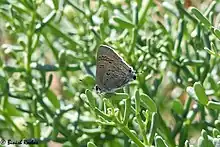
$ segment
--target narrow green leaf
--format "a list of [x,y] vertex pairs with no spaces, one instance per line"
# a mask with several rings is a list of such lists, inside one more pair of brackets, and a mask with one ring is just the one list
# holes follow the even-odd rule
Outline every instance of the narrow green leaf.
[[37,138],[40,138],[41,136],[41,129],[39,121],[37,121],[33,123],[34,132],[34,136]]
[[208,80],[212,89],[216,91],[218,90],[218,86],[216,81],[215,81],[213,76],[211,74],[208,78]]
[[92,134],[90,135],[98,133],[102,133],[104,131],[100,128],[82,128],[82,131],[86,133],[87,134]]
[[220,30],[216,28],[214,28],[214,33],[216,36],[216,38],[217,36],[219,40],[220,38]]
[[1,57],[0,59],[0,67],[4,66],[3,65],[3,61]]
[[109,24],[109,16],[108,9],[105,8],[103,11],[102,16],[104,20],[104,24],[107,25]]
[[139,113],[140,111],[140,97],[138,89],[135,94],[135,103],[136,113]]
[[183,14],[193,21],[195,23],[197,23],[198,22],[196,18],[195,18],[189,13],[188,13],[179,0],[176,0],[175,3],[181,15],[182,14]]
[[155,88],[154,92],[157,93],[158,88],[160,85],[163,79],[163,78],[162,74],[160,77],[156,78],[153,82],[154,90]]
[[212,132],[213,133],[213,137],[217,137],[216,138],[220,135],[220,131],[218,129],[214,128]]
[[144,104],[142,105],[150,111],[153,112],[157,112],[157,107],[154,101],[147,95],[142,93],[140,96],[141,100],[141,104]]
[[60,108],[60,103],[58,99],[57,98],[57,97],[54,92],[49,89],[48,90],[46,94],[49,100],[53,105],[55,108]]
[[80,79],[85,85],[95,85],[95,81],[94,77],[93,77],[89,75],[85,75],[84,77]]
[[153,0],[148,0],[146,3],[144,0],[145,4],[144,2],[143,7],[141,7],[140,13],[139,17],[140,15],[139,22],[139,24],[138,22],[140,28],[144,23],[146,20],[146,15],[149,9],[153,3]]
[[215,123],[215,127],[219,130],[220,130],[220,120],[215,120],[214,125]]
[[84,12],[83,8],[79,7],[76,3],[75,1],[74,3],[68,0],[67,3],[69,4],[74,8],[84,15],[87,15],[85,11]]
[[96,105],[96,101],[92,94],[90,90],[87,89],[85,93],[86,94],[90,105],[92,109],[95,109]]
[[0,93],[7,93],[7,81],[5,77],[1,76],[0,77]]
[[63,38],[64,40],[69,42],[73,49],[77,49],[76,46],[77,45],[78,45],[82,48],[83,48],[81,42],[79,41],[77,42],[70,37],[65,33],[59,29],[57,28],[53,25],[49,23],[47,26],[52,30],[52,32],[58,36]]
[[209,101],[207,105],[208,108],[213,109],[220,110],[220,102]]
[[126,99],[128,98],[128,94],[124,93],[106,93],[104,96],[104,97],[112,100],[117,100],[115,101],[119,100]]
[[5,110],[9,116],[23,116],[21,112],[17,110],[15,106],[9,103],[8,102],[5,106]]
[[66,61],[66,51],[65,50],[61,50],[59,53],[59,65],[61,68],[65,68],[65,67],[66,63],[65,65]]
[[52,130],[51,137],[52,139],[56,139],[59,132],[58,128],[57,124],[58,126],[58,123],[59,119],[57,115],[55,115],[53,119],[53,127],[52,125],[53,129],[53,132]]
[[95,110],[95,113],[107,121],[112,121],[112,118],[108,115],[103,112],[97,108],[93,109]]
[[212,41],[211,44],[212,50],[216,53],[214,54],[218,54],[218,51],[214,43]]
[[175,99],[173,102],[172,106],[172,110],[173,110],[178,114],[182,114],[184,110],[183,106],[180,100],[179,99]]
[[181,56],[182,52],[181,48],[181,44],[184,32],[184,27],[185,21],[182,19],[180,19],[178,25],[178,34],[177,38],[175,42],[174,50],[175,54],[177,57]]
[[131,29],[134,28],[134,24],[133,24],[130,22],[122,18],[115,16],[114,18],[113,16],[113,20],[117,23],[123,28]]
[[157,116],[158,118],[157,113],[153,113],[152,116],[150,129],[148,137],[149,144],[152,144],[153,142],[153,138],[154,140],[155,135],[158,125],[158,120]]
[[72,147],[72,143],[70,141],[66,141],[68,142],[63,143],[62,147]]
[[207,142],[201,135],[198,140],[198,142],[197,146],[200,147],[209,147],[207,146]]
[[206,47],[204,47],[204,51],[205,50],[210,54],[215,56],[216,55],[214,51],[211,50]]
[[179,146],[184,146],[185,142],[188,137],[189,128],[189,124],[185,123],[184,123],[181,129],[180,133],[179,142]]
[[217,2],[216,1],[212,1],[211,4],[210,3],[208,9],[207,7],[205,12],[204,15],[206,18],[208,16],[211,11],[212,13],[212,11],[215,7]]
[[211,27],[211,23],[209,21],[197,8],[193,7],[192,6],[191,11],[200,21],[202,23],[207,27],[209,27],[207,28]]
[[141,147],[145,147],[145,146],[142,141],[138,138],[136,133],[134,130],[130,130],[128,127],[128,126],[121,125],[123,126],[121,126],[120,124],[120,129],[133,141],[137,144],[137,146]]
[[7,65],[3,65],[3,69],[8,72],[13,72],[11,73],[16,72],[24,72],[25,70],[25,68],[19,67],[7,66],[9,65],[5,66]]
[[169,2],[166,1],[162,3],[162,6],[170,12],[175,16],[178,17],[179,15],[179,14],[175,6],[176,5],[174,5]]
[[123,124],[126,125],[128,124],[130,112],[131,112],[131,99],[129,98],[127,98],[125,102],[125,107],[123,119]]
[[54,9],[50,14],[43,19],[42,23],[37,24],[36,26],[36,30],[35,31],[37,32],[41,30],[42,30],[42,28],[52,20],[53,20],[54,16],[55,18],[56,12]]
[[138,4],[137,3],[133,3],[133,9],[132,7],[133,15],[133,19],[132,17],[133,23],[133,24],[138,25],[138,17],[139,13],[138,8]]
[[185,59],[183,62],[184,65],[196,66],[200,66],[204,65],[204,60],[193,60]]
[[194,90],[196,94],[196,95],[198,98],[200,103],[204,105],[206,105],[208,102],[208,98],[205,92],[205,90],[202,85],[198,82],[195,82],[193,88],[194,86]]
[[142,136],[144,143],[144,144],[148,144],[148,138],[147,140],[145,125],[139,112],[136,112],[136,118],[139,126],[140,132]]
[[135,44],[136,46],[137,34],[137,30],[138,29],[134,28],[132,30],[132,35],[130,44],[129,49],[129,57],[133,52],[134,54]]
[[201,133],[201,137],[199,139],[198,144],[199,142],[199,147],[214,147],[214,146],[211,140],[210,141],[210,137],[209,137],[207,132],[203,129]]
[[203,129],[201,133],[202,137],[206,140],[208,140],[208,136],[207,132]]
[[46,85],[47,89],[51,86],[53,79],[53,74],[50,74],[48,80],[47,84]]
[[90,27],[90,29],[94,34],[99,41],[103,40],[102,39],[100,35],[102,34],[99,34],[98,29],[97,31],[96,27]]
[[155,147],[168,147],[164,140],[163,140],[161,136],[156,136],[155,139]]
[[[208,147],[215,147],[217,146],[214,146],[213,142],[211,141],[213,140],[208,140]],[[219,144],[218,143],[218,145],[219,145]]]
[[98,147],[92,142],[88,142],[87,145],[87,147]]
[[59,4],[58,0],[52,0],[53,2],[53,4],[56,10],[59,8]]

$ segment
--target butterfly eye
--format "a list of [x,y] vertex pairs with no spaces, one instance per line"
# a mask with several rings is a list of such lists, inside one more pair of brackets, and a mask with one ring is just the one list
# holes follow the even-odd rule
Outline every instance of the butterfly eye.
[[136,80],[136,75],[135,76],[134,74],[133,79]]
[[99,89],[99,88],[96,84],[95,88],[97,92]]
[[133,72],[132,71],[132,69],[129,69],[129,73]]

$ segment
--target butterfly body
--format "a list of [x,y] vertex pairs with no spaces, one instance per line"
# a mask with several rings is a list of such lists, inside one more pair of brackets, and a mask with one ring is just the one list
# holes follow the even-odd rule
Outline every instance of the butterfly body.
[[115,90],[120,88],[127,84],[131,81],[136,79],[136,76],[134,71],[132,67],[127,64],[111,47],[105,45],[101,45],[98,50],[97,54],[96,73],[96,85],[97,83],[96,90],[97,90],[101,92],[114,92]]

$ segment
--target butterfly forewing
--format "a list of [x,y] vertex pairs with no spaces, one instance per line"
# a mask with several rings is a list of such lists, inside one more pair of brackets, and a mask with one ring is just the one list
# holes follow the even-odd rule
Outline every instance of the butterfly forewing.
[[115,60],[121,61],[123,59],[115,52],[114,51],[114,50],[110,48],[110,47],[105,45],[101,45],[98,50],[97,57],[98,61],[99,59],[103,59],[109,61],[111,61],[108,59]]

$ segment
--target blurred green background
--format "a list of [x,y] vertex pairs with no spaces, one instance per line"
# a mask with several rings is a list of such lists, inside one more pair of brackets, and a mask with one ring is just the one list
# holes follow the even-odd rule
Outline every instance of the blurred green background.
[[[97,146],[113,147],[118,146],[155,146],[159,147],[166,146],[199,146],[203,147],[220,146],[220,50],[220,32],[219,28],[220,16],[220,2],[209,0],[178,0],[174,1],[150,0],[67,0],[0,0],[0,7],[0,140],[11,140],[32,139],[37,140],[39,144],[29,146],[88,146],[92,147]],[[137,79],[114,94],[96,94],[93,89],[95,85],[96,53],[98,48],[101,44],[110,45],[130,65],[138,72]]]

